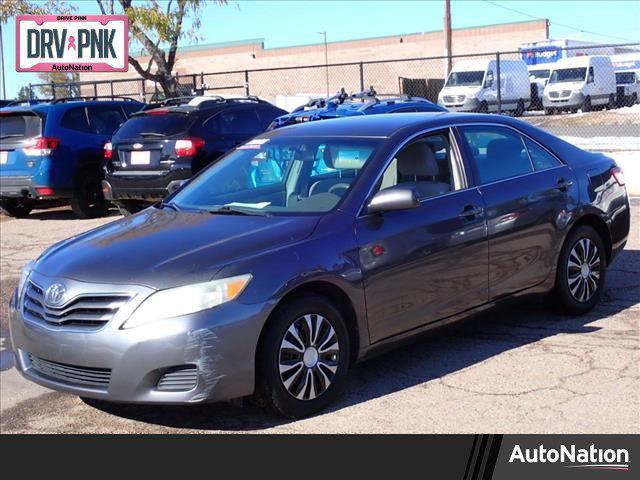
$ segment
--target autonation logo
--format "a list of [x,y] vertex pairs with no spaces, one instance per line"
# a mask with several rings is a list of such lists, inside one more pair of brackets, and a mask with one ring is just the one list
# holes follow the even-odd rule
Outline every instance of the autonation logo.
[[509,459],[509,463],[558,463],[567,464],[561,466],[569,468],[578,468],[602,470],[629,470],[629,453],[627,449],[604,449],[591,445],[587,448],[578,448],[574,445],[566,446],[562,445],[558,448],[547,448],[543,445],[533,448],[523,448],[516,443]]

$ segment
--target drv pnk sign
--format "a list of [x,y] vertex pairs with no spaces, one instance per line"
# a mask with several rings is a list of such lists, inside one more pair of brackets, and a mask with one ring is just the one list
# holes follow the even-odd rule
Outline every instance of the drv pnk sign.
[[16,20],[16,70],[41,72],[58,71],[95,71],[100,72],[113,71],[122,72],[128,70],[128,19],[126,15],[17,15]]

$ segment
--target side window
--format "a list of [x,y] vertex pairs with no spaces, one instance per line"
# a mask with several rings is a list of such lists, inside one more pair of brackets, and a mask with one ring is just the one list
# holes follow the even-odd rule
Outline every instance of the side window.
[[128,117],[130,116],[141,109],[143,105],[138,103],[130,102],[132,103],[127,103],[123,105],[122,106],[126,116]]
[[384,172],[379,188],[381,190],[398,185],[404,185],[414,187],[419,194],[420,198],[428,198],[443,194],[460,188],[459,182],[454,179],[453,155],[448,133],[438,133],[419,138],[400,150]]
[[84,106],[70,109],[63,115],[61,122],[61,126],[68,129],[84,132],[89,132],[90,130],[88,121]]
[[88,107],[89,120],[93,131],[98,134],[110,135],[113,134],[126,119],[122,110],[119,105],[111,106],[104,106],[96,106]]
[[260,121],[254,109],[232,109],[234,110],[225,111],[218,115],[218,125],[220,134],[256,135],[262,132]]
[[516,132],[506,128],[498,127],[477,127],[473,126],[460,128],[467,142],[480,176],[480,183],[485,184],[533,172],[532,166],[521,136]]
[[536,171],[548,169],[561,165],[561,164],[553,155],[534,142],[527,138],[524,138],[525,144],[534,167]]
[[416,112],[418,111],[416,107],[404,107],[396,110],[394,110],[391,112],[389,113],[401,113],[412,112]]

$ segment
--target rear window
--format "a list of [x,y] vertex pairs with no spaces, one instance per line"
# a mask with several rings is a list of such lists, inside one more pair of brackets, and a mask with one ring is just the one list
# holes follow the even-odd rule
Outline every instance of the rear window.
[[0,139],[7,139],[14,138],[18,139],[35,137],[40,135],[42,130],[42,119],[34,113],[28,113],[22,112],[20,113],[11,113],[7,114],[3,113],[0,116]]
[[166,136],[171,136],[186,132],[194,121],[194,117],[188,115],[176,113],[170,114],[148,114],[135,116],[126,121],[118,131],[114,134],[114,140],[118,140],[138,138],[147,134],[160,134]]

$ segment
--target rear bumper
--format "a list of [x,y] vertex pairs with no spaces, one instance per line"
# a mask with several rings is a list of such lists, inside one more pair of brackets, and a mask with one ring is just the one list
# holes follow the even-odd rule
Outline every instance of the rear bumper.
[[[71,198],[71,191],[66,189],[54,189],[47,186],[40,185],[36,185],[32,177],[22,176],[0,176],[0,197],[13,198],[49,199],[64,198]],[[46,193],[37,190],[42,188],[47,188]]]
[[105,198],[116,201],[119,200],[141,200],[153,202],[161,200],[169,194],[173,186],[179,184],[181,181],[189,179],[192,175],[191,168],[183,168],[185,169],[170,170],[166,172],[148,172],[133,174],[111,173],[107,173],[103,185],[103,190]]

